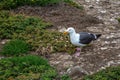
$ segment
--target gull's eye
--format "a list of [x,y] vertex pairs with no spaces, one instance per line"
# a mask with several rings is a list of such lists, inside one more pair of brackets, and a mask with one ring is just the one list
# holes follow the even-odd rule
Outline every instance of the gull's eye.
[[71,29],[68,30],[71,31]]

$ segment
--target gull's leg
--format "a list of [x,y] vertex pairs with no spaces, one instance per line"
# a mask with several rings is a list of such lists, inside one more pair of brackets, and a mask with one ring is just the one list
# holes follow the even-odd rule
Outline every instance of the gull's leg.
[[77,51],[81,51],[81,48],[76,48]]
[[75,56],[78,57],[80,56],[81,48],[76,48],[77,51],[75,52]]

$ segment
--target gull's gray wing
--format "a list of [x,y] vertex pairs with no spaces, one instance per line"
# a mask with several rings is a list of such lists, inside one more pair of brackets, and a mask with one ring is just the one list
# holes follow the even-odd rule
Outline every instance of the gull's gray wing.
[[86,44],[88,44],[92,41],[96,39],[94,34],[85,32],[80,32],[79,35],[80,33],[80,37],[79,41],[80,39],[79,43]]

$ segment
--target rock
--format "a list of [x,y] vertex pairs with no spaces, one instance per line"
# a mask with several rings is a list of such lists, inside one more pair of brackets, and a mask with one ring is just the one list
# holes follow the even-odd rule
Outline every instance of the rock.
[[58,27],[59,31],[59,32],[63,32],[67,29],[65,27],[61,28],[61,26]]
[[0,59],[5,58],[2,56],[0,56]]
[[51,61],[49,62],[53,65],[57,65],[61,63],[61,61]]
[[110,42],[109,41],[105,41],[105,44],[110,44]]
[[64,60],[73,59],[71,58],[73,57],[68,54],[64,55],[60,55],[59,59]]
[[101,0],[96,0],[98,2]]
[[120,54],[117,56],[120,57]]
[[90,0],[85,0],[85,2],[90,2]]
[[108,11],[104,10],[99,11],[103,14],[104,14]]
[[99,49],[104,50],[109,49],[106,47],[102,47]]
[[110,43],[117,43],[117,41],[113,41]]
[[74,63],[73,61],[67,61],[63,63],[63,67],[65,68],[72,67]]
[[102,20],[104,18],[101,16],[97,16],[98,19]]
[[107,67],[110,67],[113,63],[114,65],[114,61],[110,61],[107,63]]
[[11,40],[5,39],[1,41],[2,46],[3,45],[7,42]]
[[89,75],[89,73],[85,70],[79,66],[75,66],[70,68],[69,68],[66,73],[70,76],[75,78],[79,77],[79,78],[84,76],[85,75]]
[[90,5],[89,8],[92,9],[95,7],[92,5]]
[[5,44],[7,42],[3,41],[2,40],[1,44]]

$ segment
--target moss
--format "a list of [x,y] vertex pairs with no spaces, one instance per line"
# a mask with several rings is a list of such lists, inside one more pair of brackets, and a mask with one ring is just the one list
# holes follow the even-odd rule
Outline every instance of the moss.
[[86,76],[85,76],[83,80],[120,80],[120,66],[116,66],[118,67],[111,67],[107,68],[104,70],[102,70],[92,75]]

